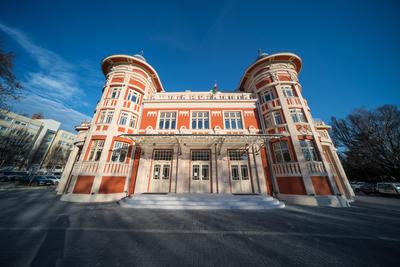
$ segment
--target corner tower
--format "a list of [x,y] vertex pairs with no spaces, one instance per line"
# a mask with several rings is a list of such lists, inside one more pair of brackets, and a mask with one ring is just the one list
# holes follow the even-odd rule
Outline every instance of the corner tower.
[[65,188],[58,190],[64,192],[62,199],[72,201],[108,201],[121,199],[134,190],[134,180],[137,164],[133,164],[135,158],[140,157],[140,151],[136,151],[133,141],[119,135],[138,133],[143,105],[143,99],[145,95],[164,91],[163,87],[157,73],[146,61],[142,55],[111,55],[102,60],[102,71],[106,78],[101,97],[97,104],[92,120],[79,156],[68,178]]
[[319,133],[306,100],[302,97],[302,87],[299,82],[298,77],[302,64],[300,57],[291,53],[280,53],[269,55],[261,52],[255,62],[249,66],[240,82],[238,90],[256,94],[258,99],[257,107],[260,116],[260,120],[264,133],[270,134],[283,133],[288,137],[270,140],[266,148],[266,163],[271,175],[271,185],[274,189],[274,193],[281,199],[289,202],[301,204],[320,204],[341,206],[354,196],[331,142],[327,145],[323,144]]

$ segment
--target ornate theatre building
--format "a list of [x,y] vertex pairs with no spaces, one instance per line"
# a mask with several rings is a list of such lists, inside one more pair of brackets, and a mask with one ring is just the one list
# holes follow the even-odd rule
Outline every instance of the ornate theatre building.
[[82,202],[113,201],[143,193],[165,193],[254,194],[269,195],[287,203],[315,205],[348,206],[354,195],[328,133],[329,126],[313,118],[306,100],[302,96],[302,88],[297,77],[303,64],[297,55],[290,53],[267,54],[261,53],[255,62],[246,69],[237,90],[229,93],[212,91],[200,92],[166,92],[155,69],[141,55],[113,55],[103,59],[102,68],[106,81],[92,120],[77,127],[78,136],[57,190],[62,200]]

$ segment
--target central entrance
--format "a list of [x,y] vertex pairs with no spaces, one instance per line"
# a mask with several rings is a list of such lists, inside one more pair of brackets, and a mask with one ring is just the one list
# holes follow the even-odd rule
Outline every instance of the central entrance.
[[191,150],[191,160],[190,183],[190,192],[197,193],[211,193],[210,165],[210,150]]
[[171,164],[172,160],[172,150],[154,150],[153,161],[153,171],[151,181],[150,192],[159,193],[166,193],[170,191]]

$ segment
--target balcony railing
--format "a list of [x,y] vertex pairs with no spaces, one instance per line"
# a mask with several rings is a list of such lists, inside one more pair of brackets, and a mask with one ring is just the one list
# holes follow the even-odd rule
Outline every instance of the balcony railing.
[[307,162],[307,168],[311,175],[327,175],[327,173],[324,166],[322,162],[316,161],[310,161],[312,162]]
[[96,175],[97,172],[101,171],[102,176],[103,175],[122,175],[120,176],[128,175],[129,171],[129,163],[109,162],[100,164],[99,162],[89,161],[82,161],[84,162],[79,162],[75,163],[75,164],[72,171],[72,175]]
[[273,169],[275,176],[301,176],[301,171],[298,162],[295,162],[291,163],[281,163],[273,164]]
[[179,100],[228,100],[226,101],[235,100],[256,100],[256,97],[251,93],[217,93],[215,94],[207,92],[181,92],[177,93],[159,93],[151,95],[146,96],[145,99],[147,102],[163,100],[163,101],[168,100],[174,101]]

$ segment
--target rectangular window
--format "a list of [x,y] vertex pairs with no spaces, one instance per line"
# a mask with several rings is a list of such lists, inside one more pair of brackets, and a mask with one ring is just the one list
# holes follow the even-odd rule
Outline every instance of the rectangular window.
[[128,143],[120,142],[116,141],[118,142],[115,142],[114,147],[112,152],[111,161],[116,162],[124,162],[127,156],[128,152],[129,145]]
[[225,125],[225,129],[243,129],[243,125],[241,116],[241,112],[235,111],[227,111],[225,112],[224,113]]
[[228,152],[229,160],[232,161],[246,161],[248,160],[248,156],[247,151],[243,150],[229,150]]
[[136,123],[136,116],[132,114],[131,115],[129,122],[129,127],[134,128]]
[[159,125],[159,129],[169,130],[177,128],[176,127],[176,112],[160,112]]
[[121,91],[121,88],[119,87],[115,87],[111,89],[109,98],[114,99],[120,98],[119,97]]
[[191,160],[194,161],[210,161],[210,151],[204,150],[196,150],[191,152]]
[[285,97],[293,97],[295,96],[293,90],[294,89],[290,86],[282,86],[283,93]]
[[306,161],[318,161],[318,157],[314,146],[313,142],[309,140],[301,140],[300,143],[304,157]]
[[107,115],[106,115],[104,123],[106,124],[110,124],[112,121],[113,116],[114,112],[113,110],[108,110]]
[[231,165],[231,168],[232,180],[237,180],[241,179],[239,177],[239,169],[238,165]]
[[273,116],[275,124],[275,125],[279,125],[284,123],[281,115],[280,111],[275,111],[273,112]]
[[153,159],[155,160],[170,161],[172,160],[172,151],[170,150],[154,150],[154,155]]
[[161,165],[157,164],[153,166],[155,167],[154,168],[153,179],[158,179],[156,180],[160,179],[160,175]]
[[306,120],[303,112],[302,109],[297,109],[298,108],[294,109],[290,109],[290,114],[292,118],[293,122],[306,122]]
[[248,166],[246,165],[241,165],[241,170],[242,180],[248,180],[249,178]]
[[288,143],[286,142],[275,142],[277,143],[273,143],[273,149],[276,162],[279,163],[289,162],[291,161],[291,157],[289,152]]
[[270,101],[274,99],[274,96],[272,92],[272,89],[268,90],[262,93],[262,102],[264,103]]
[[89,156],[88,160],[91,161],[99,161],[103,148],[104,144],[104,140],[94,140],[93,142],[92,140],[92,145]]
[[139,103],[140,99],[140,94],[134,90],[133,89],[129,89],[127,98],[128,100],[137,104]]
[[192,112],[192,129],[209,129],[209,112],[205,111],[200,111],[202,112]]
[[122,112],[121,115],[119,122],[119,125],[126,125],[126,124],[128,120],[129,114],[125,112]]
[[266,115],[265,116],[265,126],[266,128],[270,128],[274,126],[272,125],[274,125],[272,121],[271,115],[270,113]]

